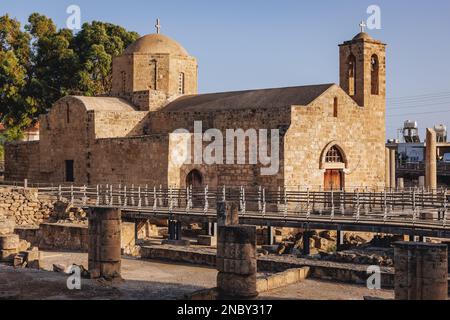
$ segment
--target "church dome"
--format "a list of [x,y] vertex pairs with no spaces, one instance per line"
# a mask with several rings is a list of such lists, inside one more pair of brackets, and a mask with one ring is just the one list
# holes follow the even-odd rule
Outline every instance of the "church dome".
[[132,44],[125,50],[125,54],[139,53],[150,54],[166,54],[184,56],[189,56],[188,52],[178,43],[170,38],[161,34],[150,34],[144,36],[140,38]]
[[368,33],[364,32],[361,32],[357,34],[353,39],[354,40],[373,40],[373,39]]

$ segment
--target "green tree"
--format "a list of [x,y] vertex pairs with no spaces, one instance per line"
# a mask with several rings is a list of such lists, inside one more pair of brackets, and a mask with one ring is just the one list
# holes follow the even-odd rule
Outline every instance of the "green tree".
[[[20,22],[5,15],[0,18],[0,121],[10,130],[9,139],[20,137],[19,130],[33,124],[39,115],[46,112],[56,101],[65,96],[73,94],[94,96],[109,93],[111,89],[111,74],[113,57],[121,54],[123,50],[139,37],[137,33],[127,31],[122,27],[108,23],[95,21],[91,23],[85,23],[75,36],[71,30],[57,28],[52,19],[38,13],[32,13],[28,19],[28,23],[22,31]],[[0,139],[0,145],[5,139]]]
[[75,75],[78,70],[78,58],[76,52],[72,47],[73,35],[72,31],[67,29],[62,29],[57,31],[56,27],[52,20],[44,16],[34,13],[29,18],[29,24],[24,28],[30,32],[32,39],[32,48],[29,89],[30,95],[35,98],[39,107],[36,116],[51,108],[52,104],[64,96],[72,94],[73,90],[77,85]]
[[28,95],[27,88],[29,81],[30,55],[30,35],[20,30],[20,23],[16,20],[11,18],[7,15],[0,17],[0,118],[1,122],[10,127],[17,127],[21,128],[30,124],[30,114],[35,113],[35,99]]
[[81,31],[74,37],[74,47],[78,54],[80,65],[80,69],[78,73],[78,90],[87,95],[98,95],[110,93],[111,88],[111,73],[113,57],[119,55],[132,43],[140,36],[136,33],[127,31],[122,27],[107,23],[95,21],[93,22],[84,24]]

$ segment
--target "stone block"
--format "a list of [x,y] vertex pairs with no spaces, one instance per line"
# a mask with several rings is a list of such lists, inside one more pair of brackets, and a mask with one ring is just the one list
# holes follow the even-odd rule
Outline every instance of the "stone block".
[[239,225],[237,226],[232,226],[218,227],[218,242],[227,244],[231,243],[242,244],[252,244],[256,245],[256,227],[252,226]]
[[10,250],[12,249],[17,250],[19,247],[20,243],[20,239],[18,235],[16,234],[10,234],[8,235],[4,235],[0,236],[0,249],[6,250]]
[[268,284],[269,290],[272,290],[278,288],[283,287],[287,285],[287,278],[285,273],[279,273],[281,274],[276,274],[268,277]]
[[218,246],[217,252],[217,256],[222,258],[231,259],[245,259],[252,258],[256,259],[256,244],[254,243],[238,244],[240,243],[226,243],[220,242]]
[[253,298],[258,295],[256,281],[256,274],[250,275],[239,275],[221,272],[219,272],[217,278],[217,285],[220,297],[233,298]]
[[261,293],[269,291],[268,283],[268,279],[266,278],[258,278],[257,281],[257,289],[258,293]]
[[17,249],[10,249],[8,250],[0,250],[0,261],[7,262],[13,261],[13,260],[15,256],[18,252]]
[[214,236],[200,235],[197,240],[197,244],[202,246],[206,246],[213,247],[217,246],[217,237]]
[[190,246],[190,241],[188,240],[164,240],[163,239],[162,244],[166,245],[181,246]]
[[121,248],[123,248],[132,247],[136,245],[135,236],[135,223],[123,222],[122,221],[121,228]]
[[257,263],[256,259],[237,260],[220,258],[218,256],[217,261],[217,269],[222,272],[232,273],[242,275],[249,275],[257,272]]

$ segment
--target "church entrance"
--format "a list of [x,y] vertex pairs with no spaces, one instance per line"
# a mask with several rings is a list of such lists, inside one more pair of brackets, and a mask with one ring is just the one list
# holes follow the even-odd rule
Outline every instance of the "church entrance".
[[192,203],[193,207],[199,207],[203,206],[204,201],[203,178],[201,173],[197,170],[194,170],[190,171],[186,178],[186,186],[188,187],[192,187]]
[[326,170],[324,176],[324,185],[325,191],[338,190],[339,190],[343,189],[344,185],[343,184],[343,171],[341,170],[336,170],[332,169],[330,170]]
[[343,190],[345,186],[345,177],[344,170],[346,166],[346,158],[341,148],[337,145],[334,145],[329,148],[326,148],[322,160],[322,169],[324,169],[324,191],[336,191]]
[[193,170],[188,173],[186,180],[186,186],[190,187],[191,185],[193,189],[195,189],[202,188],[203,184],[203,178],[201,174],[198,170]]

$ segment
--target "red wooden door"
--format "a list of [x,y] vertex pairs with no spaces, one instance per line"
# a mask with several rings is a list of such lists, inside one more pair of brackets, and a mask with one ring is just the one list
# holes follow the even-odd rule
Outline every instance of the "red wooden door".
[[324,186],[325,190],[341,190],[343,186],[342,171],[338,170],[326,170],[324,177]]

